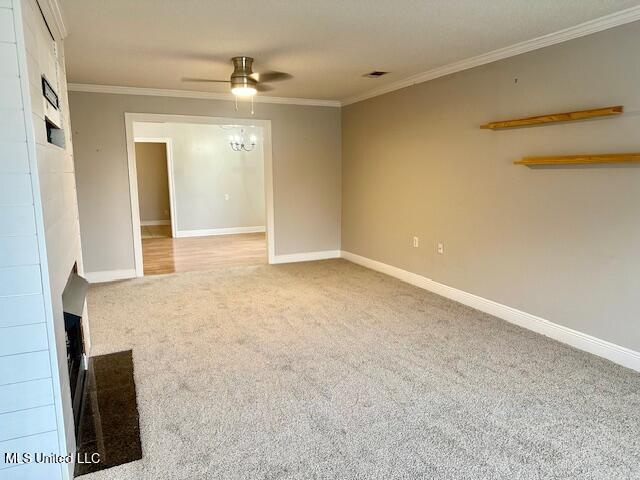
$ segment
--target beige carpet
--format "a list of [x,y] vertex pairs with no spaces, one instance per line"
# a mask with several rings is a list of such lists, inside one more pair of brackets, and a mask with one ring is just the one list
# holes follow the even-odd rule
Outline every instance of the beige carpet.
[[91,287],[89,302],[94,355],[133,348],[144,459],[83,477],[87,480],[234,479],[638,479],[640,473],[640,375],[631,371],[346,261],[337,260],[277,266],[239,267],[147,278]]

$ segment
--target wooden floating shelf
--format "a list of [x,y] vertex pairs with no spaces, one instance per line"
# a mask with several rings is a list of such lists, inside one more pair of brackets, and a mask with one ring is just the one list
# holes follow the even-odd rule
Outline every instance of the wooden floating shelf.
[[613,106],[572,112],[556,113],[518,119],[491,122],[483,125],[479,128],[486,129],[490,129],[495,130],[552,123],[581,120],[598,117],[618,115],[623,113],[623,106]]
[[592,164],[636,163],[640,163],[640,153],[624,153],[622,154],[608,154],[586,155],[555,156],[535,157],[525,157],[520,160],[514,162],[514,164],[519,165],[533,166],[542,165],[569,165]]

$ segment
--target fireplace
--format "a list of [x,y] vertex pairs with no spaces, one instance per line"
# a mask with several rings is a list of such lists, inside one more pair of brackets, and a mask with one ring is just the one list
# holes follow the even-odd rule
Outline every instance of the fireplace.
[[88,282],[77,274],[77,268],[75,264],[62,295],[67,353],[67,363],[69,376],[71,400],[73,409],[75,432],[77,436],[84,386],[84,381],[86,366],[84,342],[82,327],[82,318],[88,286]]

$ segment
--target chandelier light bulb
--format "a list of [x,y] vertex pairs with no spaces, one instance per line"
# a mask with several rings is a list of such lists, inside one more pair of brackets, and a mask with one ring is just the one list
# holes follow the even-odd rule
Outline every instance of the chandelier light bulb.
[[239,134],[229,136],[229,143],[233,151],[238,151],[236,152],[244,151],[248,152],[252,151],[255,147],[257,142],[257,137],[253,134],[249,136],[249,143],[247,144],[245,140],[244,134],[244,130],[241,130],[241,133]]

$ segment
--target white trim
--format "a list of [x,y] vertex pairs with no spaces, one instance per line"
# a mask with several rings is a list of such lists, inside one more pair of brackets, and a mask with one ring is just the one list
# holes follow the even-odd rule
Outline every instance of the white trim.
[[387,93],[454,73],[490,63],[549,46],[581,37],[640,20],[640,6],[636,6],[549,34],[515,44],[473,57],[465,59],[432,69],[363,93],[352,96],[341,101],[343,106],[351,104]]
[[434,281],[426,277],[377,261],[355,254],[343,250],[340,255],[345,259],[368,268],[381,272],[423,289],[430,291],[527,329],[539,333],[576,348],[610,360],[626,367],[640,372],[640,353],[632,350],[549,321],[522,311]]
[[273,263],[275,256],[275,221],[273,165],[272,154],[272,143],[271,120],[267,120],[257,122],[263,126],[263,142],[265,197],[267,240],[267,246],[268,262]]
[[64,21],[62,10],[58,0],[37,0],[37,1],[47,21],[47,25],[54,30],[55,34],[54,36],[57,41],[60,41],[67,37],[68,33]]
[[134,254],[135,276],[139,277],[143,276],[143,259],[141,230],[137,178],[137,170],[135,156],[135,141],[133,135],[133,121],[130,121],[125,112],[125,132],[127,151],[127,158],[129,182],[129,190],[133,240]]
[[301,262],[322,260],[336,258],[341,258],[341,250],[330,250],[328,251],[320,251],[300,253],[276,255],[274,259],[269,263],[275,264],[279,264]]
[[[177,219],[177,212],[175,194],[174,167],[173,164],[173,140],[169,137],[134,137],[134,143],[165,143],[167,166],[169,198],[170,214],[170,221],[167,223],[153,223],[141,222],[141,226],[150,225],[171,225],[171,233],[172,237],[176,237],[178,220]],[[137,178],[136,176],[135,194],[138,199],[137,182]]]
[[[179,90],[137,87],[69,83],[67,87],[69,91],[81,92],[129,95],[155,96],[188,98],[230,101],[235,101],[235,96],[230,93],[206,92],[201,91]],[[340,107],[342,102],[335,100],[276,97],[257,95],[253,98],[255,103],[283,104],[309,106]]]
[[[241,118],[218,117],[141,113],[133,113],[125,112],[125,129],[128,167],[129,171],[129,187],[132,227],[134,256],[136,276],[143,276],[143,262],[142,245],[137,188],[137,176],[135,162],[135,140],[133,129],[133,122],[172,123],[219,124],[226,125],[231,124],[263,127],[263,144],[266,218],[267,244],[268,262],[272,264],[275,256],[275,237],[274,214],[273,185],[273,168],[271,130],[271,120],[265,120]],[[176,219],[174,214],[171,219]]]
[[137,277],[135,269],[125,269],[123,270],[100,271],[94,272],[85,272],[84,276],[89,283],[99,283],[110,282],[120,280],[131,279]]
[[266,226],[250,226],[248,227],[235,227],[227,228],[207,229],[189,230],[177,231],[176,237],[180,238],[185,237],[193,237],[210,236],[227,235],[247,233],[251,233],[266,232]]
[[171,221],[169,220],[150,220],[146,221],[142,221],[140,222],[141,226],[162,226],[171,225]]

